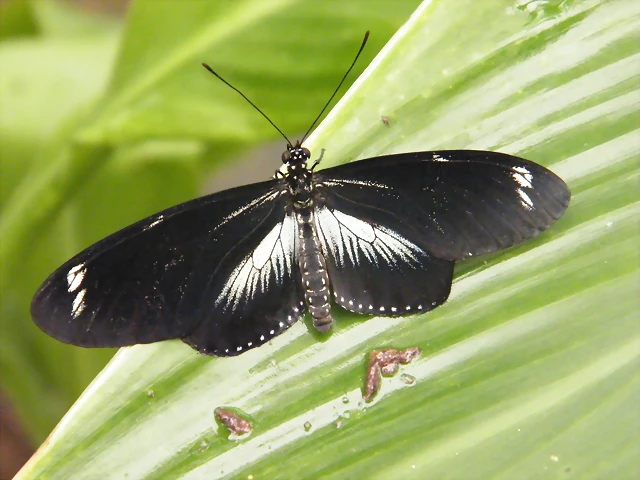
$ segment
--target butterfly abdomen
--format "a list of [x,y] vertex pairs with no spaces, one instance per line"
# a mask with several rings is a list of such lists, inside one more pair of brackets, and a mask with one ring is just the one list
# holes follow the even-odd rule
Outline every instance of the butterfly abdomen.
[[330,297],[330,285],[326,267],[326,263],[318,242],[318,237],[315,233],[313,215],[313,204],[308,202],[305,206],[295,205],[298,230],[299,258],[298,256],[305,301],[313,320],[314,327],[320,331],[327,331],[331,326],[333,321],[331,316]]

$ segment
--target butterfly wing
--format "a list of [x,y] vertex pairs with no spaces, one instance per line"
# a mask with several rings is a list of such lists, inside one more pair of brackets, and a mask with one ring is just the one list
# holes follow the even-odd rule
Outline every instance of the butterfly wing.
[[281,333],[295,323],[306,310],[296,255],[296,224],[291,205],[287,202],[281,202],[263,221],[257,220],[257,226],[234,246],[222,260],[209,286],[204,317],[195,330],[183,340],[202,353],[219,356],[237,355],[262,344]]
[[359,161],[321,171],[314,175],[316,190],[316,228],[328,260],[327,265],[336,302],[348,310],[393,316],[429,310],[444,302],[450,293],[454,261],[473,255],[487,253],[519,243],[550,226],[567,207],[570,195],[564,182],[547,169],[529,161],[499,153],[471,151],[443,151],[394,155]]
[[[291,325],[301,315],[299,287],[295,275],[294,247],[295,229],[286,210],[289,203],[284,182],[273,180],[221,192],[178,205],[134,224],[93,245],[64,264],[45,281],[34,297],[31,308],[33,320],[46,333],[64,342],[87,347],[117,347],[189,336],[188,342],[205,353],[229,355],[262,343]],[[273,254],[267,258],[264,253],[270,246]],[[227,299],[220,299],[222,293],[230,295]]]
[[450,293],[454,262],[437,258],[427,252],[412,240],[383,224],[378,224],[362,212],[352,208],[348,214],[334,207],[330,193],[326,203],[318,202],[315,213],[316,228],[325,259],[335,301],[345,309],[359,313],[395,316],[428,311],[445,302]]
[[385,156],[350,163],[318,172],[315,176],[318,195],[328,208],[348,214],[354,213],[373,224],[383,225],[400,235],[410,238],[431,255],[447,260],[459,260],[470,256],[488,253],[520,243],[546,229],[565,211],[570,199],[570,192],[565,183],[551,171],[535,163],[506,154],[482,151],[459,150],[411,153]]

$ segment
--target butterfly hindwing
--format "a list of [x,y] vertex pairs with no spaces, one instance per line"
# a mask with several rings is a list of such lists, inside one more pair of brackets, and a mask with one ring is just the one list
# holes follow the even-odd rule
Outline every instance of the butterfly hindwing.
[[327,198],[327,203],[318,205],[316,209],[316,230],[326,258],[327,268],[335,301],[345,309],[359,313],[387,316],[404,315],[428,311],[445,302],[450,292],[454,262],[437,258],[423,250],[411,239],[385,226],[370,221],[364,210],[351,210],[350,215],[331,207]]
[[224,257],[208,289],[210,296],[204,312],[204,317],[197,328],[183,340],[202,353],[219,356],[237,355],[266,342],[281,333],[295,323],[306,309],[300,282],[300,275],[295,253],[296,245],[296,225],[291,206],[280,202],[263,221],[257,223]]
[[445,260],[459,260],[470,256],[488,253],[520,243],[547,228],[563,213],[569,203],[570,193],[565,183],[548,169],[527,160],[501,153],[463,150],[455,151],[423,152],[384,156],[350,163],[317,172],[314,177],[318,198],[326,198],[332,208],[347,214],[358,209],[365,210],[369,220],[412,238],[429,253]]
[[[238,244],[248,245],[256,232],[269,232],[283,222],[287,200],[283,181],[272,181],[244,186],[207,196],[173,207],[134,224],[108,237],[75,256],[52,274],[39,289],[32,302],[32,315],[37,325],[48,334],[64,342],[87,347],[116,347],[186,337],[205,321],[228,322],[211,315],[215,308],[210,300],[220,295],[216,284],[233,270],[231,255],[238,250]],[[294,282],[287,281],[278,286],[277,299],[258,295],[254,300],[262,303],[262,307],[253,307],[266,315],[263,326],[268,331],[275,327],[268,319],[270,309],[282,310],[279,301],[298,296]],[[290,278],[293,272],[281,273],[281,278]],[[216,339],[209,339],[209,344],[215,344]],[[233,328],[245,328],[239,323]],[[211,328],[211,335],[219,333]],[[238,322],[248,319],[239,317]]]

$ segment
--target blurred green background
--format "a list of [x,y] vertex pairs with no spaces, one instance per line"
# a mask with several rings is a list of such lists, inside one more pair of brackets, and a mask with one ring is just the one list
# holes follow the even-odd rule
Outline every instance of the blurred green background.
[[[327,148],[325,166],[384,153],[442,148],[479,148],[516,153],[551,167],[568,182],[574,195],[569,211],[550,231],[518,248],[459,265],[451,301],[429,315],[398,321],[360,319],[338,312],[338,328],[327,342],[318,341],[300,323],[271,344],[233,359],[207,359],[177,342],[125,349],[104,372],[22,478],[81,478],[90,457],[94,471],[135,478],[174,478],[192,475],[268,478],[564,478],[635,478],[638,473],[639,392],[638,207],[640,6],[633,0],[496,0],[370,1],[239,0],[234,2],[137,0],[130,3],[7,0],[0,2],[0,389],[26,436],[21,450],[39,445],[114,352],[81,349],[60,344],[40,332],[28,318],[30,297],[46,275],[83,247],[148,214],[212,190],[264,179],[278,167],[283,143],[276,132],[238,96],[199,66],[204,60],[256,102],[291,138],[305,131],[351,61],[366,29],[373,35],[347,87],[395,33],[394,40],[306,145]],[[417,345],[424,350],[423,358],[406,369],[418,379],[411,389],[396,383],[368,408],[357,404],[365,357],[372,347]],[[236,405],[256,418],[261,430],[248,442],[235,445],[220,436],[211,420],[214,406]],[[301,424],[310,419],[315,427],[307,436]],[[395,34],[418,7],[409,25]]]

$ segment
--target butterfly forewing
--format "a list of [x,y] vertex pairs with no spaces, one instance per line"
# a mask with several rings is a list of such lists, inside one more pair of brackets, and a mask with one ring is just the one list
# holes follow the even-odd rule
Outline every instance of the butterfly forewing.
[[440,151],[411,153],[385,156],[351,163],[318,172],[314,178],[318,193],[334,209],[348,215],[352,214],[411,238],[428,253],[444,260],[458,260],[473,255],[485,254],[520,243],[547,228],[563,213],[569,203],[570,193],[565,183],[546,168],[521,158],[499,153],[480,151]]
[[[225,191],[178,205],[123,229],[90,247],[63,265],[46,280],[33,299],[31,308],[34,321],[43,331],[64,342],[87,347],[116,347],[183,337],[191,333],[204,321],[215,321],[219,325],[225,324],[224,335],[229,335],[229,319],[214,318],[215,304],[211,302],[221,294],[217,284],[234,270],[234,252],[238,252],[238,245],[248,245],[250,241],[244,239],[275,228],[284,219],[285,187],[281,181],[270,181]],[[272,294],[280,299],[284,290],[276,288]],[[289,295],[294,297],[293,286],[288,282]],[[265,303],[265,295],[257,295],[256,300]],[[266,301],[269,306],[278,302],[272,297]],[[211,328],[213,336],[220,331]],[[253,299],[241,298],[246,303]]]

